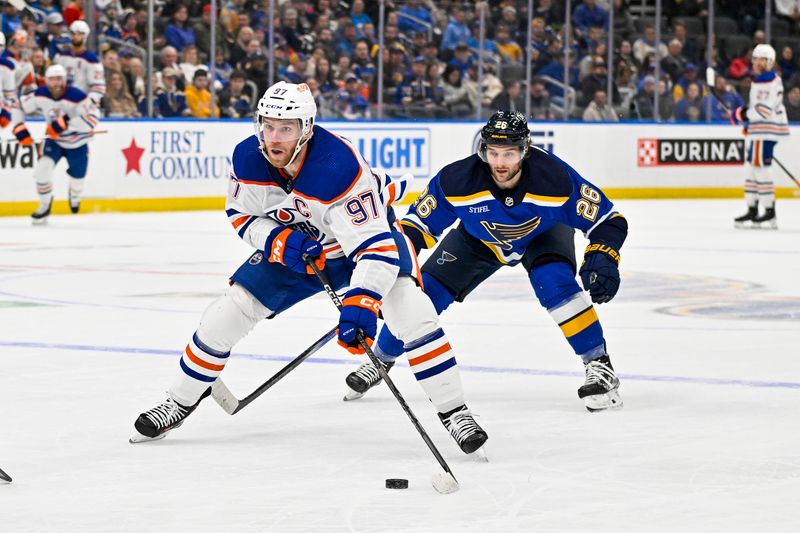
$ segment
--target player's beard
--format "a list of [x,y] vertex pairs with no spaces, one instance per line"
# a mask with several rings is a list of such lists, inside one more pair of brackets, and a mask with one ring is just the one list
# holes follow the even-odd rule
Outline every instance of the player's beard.
[[[267,145],[264,151],[270,163],[277,168],[284,168],[289,164],[295,149],[294,143],[276,143]],[[277,155],[271,151],[276,149],[281,151]]]
[[507,169],[499,175],[495,168],[491,168],[491,175],[497,186],[502,189],[514,188],[505,184],[512,184],[516,185],[515,181],[521,172],[521,167],[522,161]]
[[73,47],[77,49],[78,49],[82,48],[86,40],[86,38],[82,36],[80,37],[73,37],[71,41]]

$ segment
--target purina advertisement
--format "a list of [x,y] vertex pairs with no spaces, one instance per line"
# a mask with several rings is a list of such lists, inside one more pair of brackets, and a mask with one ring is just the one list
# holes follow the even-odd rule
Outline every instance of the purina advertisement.
[[[534,144],[557,154],[587,178],[616,198],[738,197],[741,193],[746,142],[739,129],[727,125],[567,123],[529,123]],[[90,160],[84,197],[98,210],[113,210],[125,203],[127,210],[214,208],[222,205],[230,170],[230,158],[236,144],[253,133],[252,121],[143,120],[139,121],[104,120],[99,127],[107,133],[97,135],[90,144]],[[482,123],[473,121],[451,122],[348,122],[328,121],[319,124],[352,141],[370,165],[393,174],[411,173],[415,178],[414,190],[422,190],[427,180],[447,164],[472,154]],[[18,146],[7,129],[0,134],[0,214],[21,214],[36,198],[33,173],[38,154],[34,148]],[[800,129],[794,126],[792,137],[778,144],[775,154],[788,168],[800,173],[800,153],[790,148]],[[56,200],[64,199],[67,191],[66,162],[61,161],[54,174]],[[796,196],[791,183],[776,166],[773,175],[780,197]],[[29,125],[35,139],[42,139],[45,124],[36,120]]]

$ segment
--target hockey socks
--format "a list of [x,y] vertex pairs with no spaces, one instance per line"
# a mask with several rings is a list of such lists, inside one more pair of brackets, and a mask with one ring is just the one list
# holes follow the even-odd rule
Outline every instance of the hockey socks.
[[463,392],[460,377],[455,358],[448,340],[442,329],[438,328],[433,332],[405,346],[410,367],[420,385],[436,408],[440,413],[450,411],[464,404]]
[[196,332],[185,349],[179,363],[181,371],[174,381],[170,389],[170,396],[182,405],[194,405],[220,374],[229,358],[230,352],[223,352],[212,349],[201,341]]

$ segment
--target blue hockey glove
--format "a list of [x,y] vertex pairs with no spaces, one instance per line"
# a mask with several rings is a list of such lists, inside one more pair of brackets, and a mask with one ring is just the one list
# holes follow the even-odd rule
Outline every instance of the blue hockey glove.
[[354,354],[363,354],[364,350],[356,338],[359,330],[363,335],[367,345],[371,347],[377,332],[377,319],[382,302],[379,294],[366,289],[354,288],[345,293],[342,304],[337,332],[338,336],[338,344]]
[[274,229],[266,239],[264,250],[269,256],[269,261],[279,263],[299,273],[315,274],[312,268],[305,263],[303,255],[308,255],[315,258],[316,265],[322,271],[325,266],[325,256],[321,243],[301,232],[282,226]]
[[618,251],[606,244],[596,243],[588,246],[585,252],[584,259],[579,272],[584,289],[589,291],[592,302],[600,304],[608,302],[616,295],[620,284],[620,279],[618,267],[620,257]]

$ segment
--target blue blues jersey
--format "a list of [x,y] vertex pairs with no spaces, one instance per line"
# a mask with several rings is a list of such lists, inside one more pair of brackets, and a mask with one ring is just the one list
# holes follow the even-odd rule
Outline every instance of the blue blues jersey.
[[533,239],[560,223],[581,231],[593,241],[611,245],[618,250],[626,236],[627,225],[612,203],[599,188],[592,184],[566,163],[548,151],[534,147],[522,165],[522,178],[513,190],[504,190],[497,187],[491,176],[489,166],[475,155],[446,166],[435,176],[409,210],[401,223],[417,249],[431,247],[454,222],[460,220],[468,233],[485,244],[503,264],[515,264],[520,261],[527,247]]

